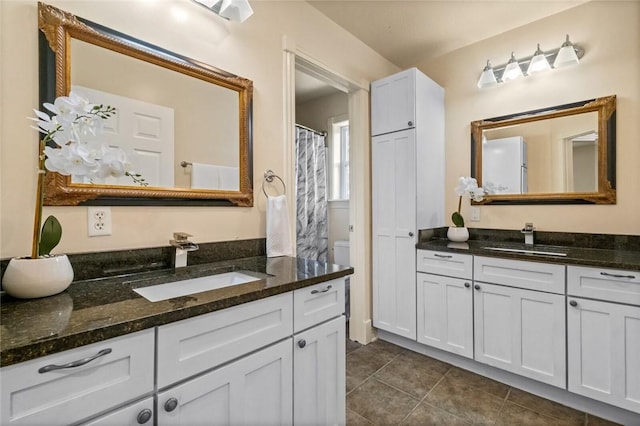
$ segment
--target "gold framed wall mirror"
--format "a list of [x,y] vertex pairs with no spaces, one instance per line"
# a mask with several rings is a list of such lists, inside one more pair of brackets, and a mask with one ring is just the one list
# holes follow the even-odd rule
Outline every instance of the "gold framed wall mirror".
[[105,136],[110,144],[123,148],[136,171],[140,172],[148,185],[142,186],[126,178],[109,178],[100,182],[89,182],[47,171],[44,205],[208,205],[253,206],[252,159],[252,81],[137,39],[43,3],[38,3],[40,38],[40,104],[68,94],[73,90],[93,103],[115,106],[117,114],[105,123]]
[[616,95],[504,116],[475,121],[471,123],[471,174],[486,191],[484,200],[472,204],[616,204]]

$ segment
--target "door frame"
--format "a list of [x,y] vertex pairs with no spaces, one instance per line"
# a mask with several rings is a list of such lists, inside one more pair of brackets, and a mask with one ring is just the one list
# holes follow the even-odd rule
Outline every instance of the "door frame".
[[[285,137],[285,182],[295,182],[295,73],[297,69],[331,85],[348,94],[348,103],[350,150],[350,181],[349,222],[350,260],[355,273],[350,276],[350,305],[349,338],[364,344],[371,342],[374,336],[372,325],[371,244],[371,177],[369,115],[369,81],[357,82],[341,75],[299,48],[292,39],[283,36],[284,133]],[[289,208],[290,217],[296,218],[295,202],[290,202]],[[290,224],[290,235],[295,235],[295,219]],[[293,251],[295,254],[295,243],[293,242]]]

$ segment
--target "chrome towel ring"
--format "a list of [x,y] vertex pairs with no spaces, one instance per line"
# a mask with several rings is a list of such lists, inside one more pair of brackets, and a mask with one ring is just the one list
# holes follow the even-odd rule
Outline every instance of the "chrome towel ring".
[[273,182],[274,178],[278,179],[282,184],[284,190],[283,195],[286,195],[286,185],[283,180],[271,170],[266,170],[264,173],[264,179],[262,183],[262,190],[266,197],[268,197],[268,195],[266,192],[264,185],[265,181],[269,183]]

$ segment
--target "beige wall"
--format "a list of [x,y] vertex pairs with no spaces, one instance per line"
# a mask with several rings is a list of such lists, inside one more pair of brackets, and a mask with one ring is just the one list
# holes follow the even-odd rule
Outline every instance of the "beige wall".
[[[224,21],[190,1],[57,1],[48,3],[75,14],[160,46],[253,80],[254,84],[253,128],[255,208],[112,207],[113,236],[87,238],[86,207],[64,207],[46,208],[45,214],[55,214],[64,227],[63,240],[55,251],[70,253],[167,245],[173,231],[181,230],[193,234],[196,242],[218,241],[265,237],[264,198],[260,196],[260,178],[266,168],[282,175],[286,167],[283,91],[283,35],[308,55],[338,74],[357,82],[367,82],[395,72],[397,68],[304,2],[277,1],[251,2],[255,14],[243,24]],[[36,173],[37,137],[26,119],[38,105],[38,66],[36,1],[0,1],[1,69],[1,162],[0,258],[27,255],[30,249]],[[186,20],[173,18],[176,11],[181,11]]]
[[[640,1],[604,1],[588,3],[464,48],[432,61],[418,64],[419,68],[445,88],[446,126],[446,212],[452,212],[457,208],[454,190],[458,177],[470,174],[470,121],[609,95],[617,95],[617,204],[599,206],[585,205],[547,206],[481,206],[481,222],[466,222],[473,227],[519,229],[527,222],[533,222],[537,230],[626,234],[640,235],[640,145],[638,136],[640,132],[640,28]],[[489,89],[480,90],[475,85],[487,58],[496,66],[507,61],[512,50],[519,57],[531,56],[538,42],[544,51],[559,47],[568,32],[573,42],[585,48],[586,52],[579,65],[552,71]],[[463,216],[469,217],[469,203],[463,207]]]

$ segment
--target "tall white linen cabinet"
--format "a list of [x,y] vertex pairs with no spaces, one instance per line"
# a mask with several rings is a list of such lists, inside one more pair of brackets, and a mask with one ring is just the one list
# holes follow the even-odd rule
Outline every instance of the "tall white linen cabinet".
[[373,273],[373,324],[376,328],[416,340],[416,245],[419,229],[440,227],[444,225],[444,90],[415,67],[371,83],[372,171]]

